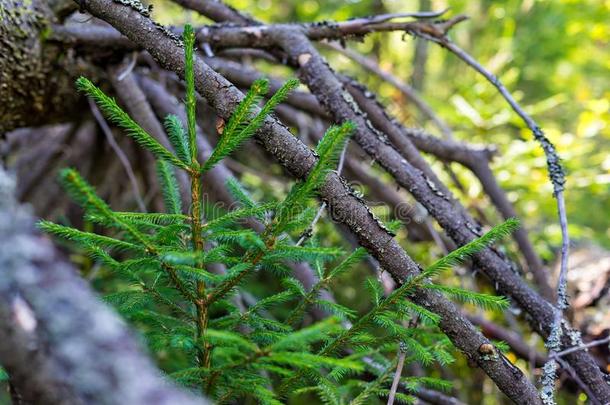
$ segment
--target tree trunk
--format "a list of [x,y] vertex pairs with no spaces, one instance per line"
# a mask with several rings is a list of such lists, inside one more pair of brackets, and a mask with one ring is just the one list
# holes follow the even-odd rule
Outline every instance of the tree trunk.
[[64,67],[77,65],[70,62],[71,57],[63,53],[60,46],[45,41],[50,32],[50,24],[57,20],[56,12],[62,15],[67,6],[62,2],[44,2],[40,0],[0,0],[0,96],[2,101],[0,105],[0,135],[19,127],[32,126],[61,121],[76,104],[78,96],[74,91],[72,78]]

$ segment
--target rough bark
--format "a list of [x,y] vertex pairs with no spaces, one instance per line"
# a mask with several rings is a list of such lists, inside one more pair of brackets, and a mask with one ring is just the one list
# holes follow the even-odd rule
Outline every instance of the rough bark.
[[0,94],[2,98],[0,105],[0,135],[18,127],[39,125],[43,123],[57,122],[70,113],[70,108],[74,106],[78,97],[73,90],[72,80],[64,66],[77,66],[66,61],[67,56],[60,58],[61,50],[57,45],[44,43],[49,31],[49,27],[55,18],[51,5],[58,2],[47,2],[40,0],[23,1],[17,0],[0,0]]

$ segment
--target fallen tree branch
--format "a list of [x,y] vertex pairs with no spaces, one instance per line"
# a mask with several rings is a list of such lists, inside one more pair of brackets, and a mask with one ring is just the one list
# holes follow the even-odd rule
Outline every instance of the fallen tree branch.
[[[404,127],[389,116],[373,94],[360,84],[350,80],[345,82],[350,93],[369,118],[374,126],[388,136],[391,142],[396,145],[401,155],[425,173],[446,194],[451,198],[451,194],[436,177],[426,161],[420,157],[417,149],[431,153],[443,160],[457,161],[473,172],[500,213],[505,219],[517,217],[517,213],[504,191],[498,184],[489,167],[489,162],[493,154],[491,149],[475,149],[450,140],[441,140],[431,136],[427,136],[420,131]],[[549,300],[555,296],[550,286],[548,273],[530,242],[525,228],[519,228],[513,235],[527,262],[528,266],[543,297]],[[429,193],[434,200],[438,198]]]
[[[314,23],[296,24],[273,24],[267,25],[259,23],[253,25],[245,26],[230,24],[220,24],[204,27],[199,30],[197,36],[198,41],[209,44],[213,47],[218,49],[241,47],[270,48],[276,45],[273,36],[273,31],[284,30],[297,31],[305,35],[307,39],[314,41],[327,40],[343,40],[353,38],[361,38],[373,32],[387,32],[396,31],[409,33],[416,32],[427,32],[436,35],[441,35],[447,32],[451,27],[467,18],[461,15],[448,20],[440,21],[417,21],[399,22],[387,21],[384,15],[374,17],[363,17],[345,21],[323,21]],[[434,13],[426,13],[422,14],[414,13],[403,15],[415,18],[428,18],[442,15],[445,11]],[[399,16],[391,14],[387,16]],[[382,17],[380,21],[376,19]]]

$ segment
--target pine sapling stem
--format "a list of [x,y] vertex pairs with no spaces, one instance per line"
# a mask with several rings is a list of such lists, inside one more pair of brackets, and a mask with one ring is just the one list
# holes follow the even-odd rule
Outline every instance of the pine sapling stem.
[[[191,199],[192,203],[191,216],[191,225],[193,249],[196,253],[202,253],[204,250],[204,244],[202,234],[202,224],[201,220],[202,216],[201,209],[201,177],[199,168],[195,161],[189,173],[191,180]],[[205,301],[205,296],[206,286],[204,280],[198,280],[196,284],[196,301],[195,301],[197,316],[197,340],[202,342],[208,322],[208,307]],[[200,349],[198,356],[198,362],[200,367],[209,367],[210,355],[210,348],[207,342],[203,341],[203,348]],[[204,263],[198,262],[195,267],[202,269]]]

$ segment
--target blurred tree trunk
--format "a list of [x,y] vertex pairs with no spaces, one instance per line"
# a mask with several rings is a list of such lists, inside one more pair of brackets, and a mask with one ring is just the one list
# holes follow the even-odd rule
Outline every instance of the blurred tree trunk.
[[[411,79],[412,85],[413,88],[421,93],[424,88],[426,65],[428,57],[428,41],[418,37],[415,41],[415,48],[413,62],[413,71]],[[431,0],[420,0],[419,5],[419,11],[429,11],[431,8]]]

